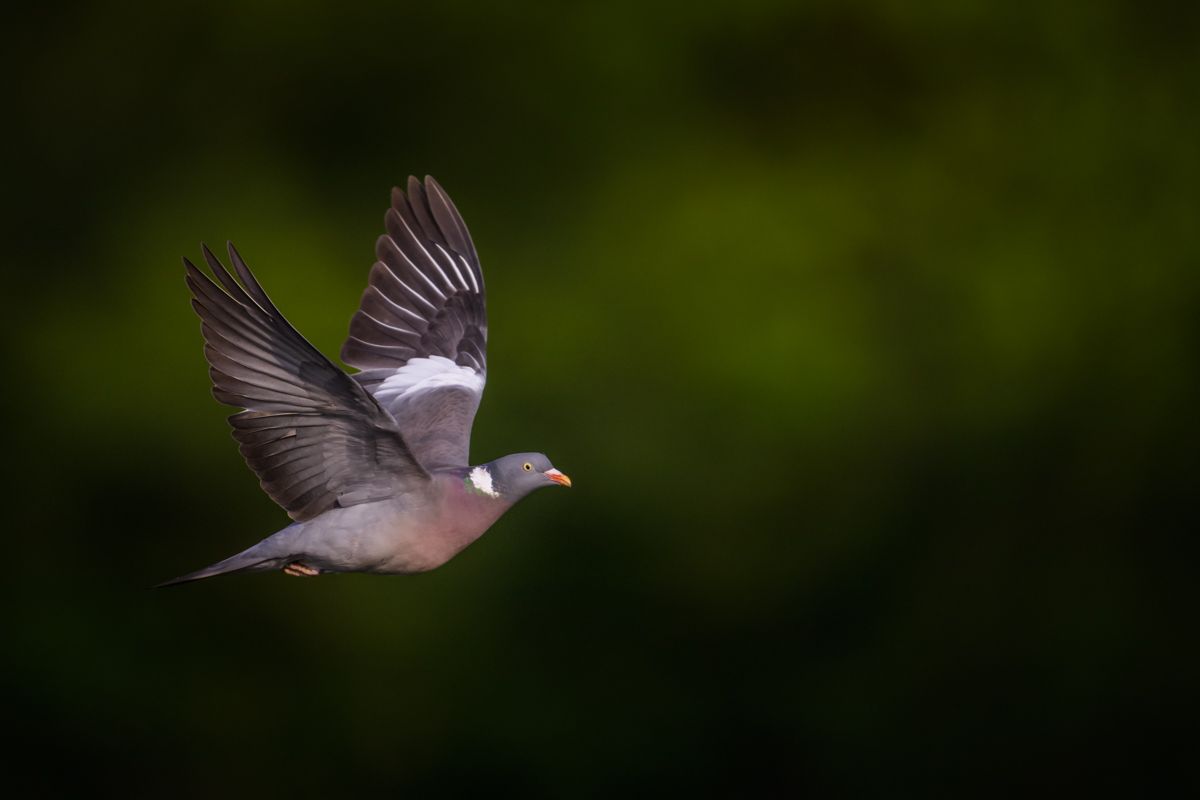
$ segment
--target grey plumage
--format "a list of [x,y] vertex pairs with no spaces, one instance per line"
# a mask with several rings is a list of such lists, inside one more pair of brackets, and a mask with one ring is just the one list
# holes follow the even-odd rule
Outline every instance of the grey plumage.
[[201,326],[215,399],[244,410],[228,418],[240,451],[268,495],[296,522],[234,557],[162,585],[168,585],[234,571],[286,568],[292,575],[355,571],[405,574],[439,566],[484,532],[507,508],[533,489],[571,482],[541,454],[518,454],[468,468],[470,430],[485,382],[487,329],[483,278],[475,248],[458,211],[440,186],[428,176],[424,184],[410,177],[407,196],[396,188],[376,250],[377,257],[342,351],[343,361],[364,371],[350,376],[321,355],[279,312],[232,244],[227,247],[236,279],[205,245],[202,252],[216,282],[185,258],[186,279]]

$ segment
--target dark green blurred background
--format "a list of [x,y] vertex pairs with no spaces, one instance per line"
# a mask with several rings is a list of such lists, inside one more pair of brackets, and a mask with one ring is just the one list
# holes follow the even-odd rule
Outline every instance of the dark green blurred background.
[[[322,794],[365,786],[421,794],[601,795],[669,788],[700,795],[903,793],[1002,786],[1067,788],[1183,773],[1196,751],[1195,527],[1200,280],[1200,38],[1195,4],[792,3],[757,0],[729,5],[610,3],[571,7],[423,3],[104,4],[28,12],[10,25],[6,354],[9,456],[5,726],[18,740],[5,781],[54,789],[107,785],[131,794]],[[363,286],[391,187],[411,173],[436,175],[467,218],[488,274],[492,374],[474,435],[474,459],[539,448],[575,479],[575,490],[536,494],[446,568],[413,578],[238,576],[156,593],[145,587],[226,556],[286,523],[242,463],[212,397],[178,258],[233,238],[284,312],[325,353],[336,355]]]

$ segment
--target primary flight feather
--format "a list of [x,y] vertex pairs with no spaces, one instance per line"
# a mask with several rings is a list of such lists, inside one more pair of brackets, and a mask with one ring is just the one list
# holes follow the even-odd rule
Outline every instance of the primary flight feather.
[[395,188],[366,287],[342,351],[342,360],[361,371],[350,376],[315,349],[279,312],[232,244],[227,247],[236,279],[205,245],[202,252],[215,280],[184,258],[193,307],[200,318],[214,395],[221,402],[244,410],[228,418],[240,450],[265,492],[288,513],[294,523],[231,558],[162,584],[171,585],[232,572],[278,570],[301,577],[335,572],[414,573],[439,567],[484,533],[505,511],[536,488],[572,483],[540,453],[518,453],[476,466],[469,465],[469,436],[486,380],[487,323],[483,276],[472,240],[454,204],[432,177],[409,178],[407,193]]

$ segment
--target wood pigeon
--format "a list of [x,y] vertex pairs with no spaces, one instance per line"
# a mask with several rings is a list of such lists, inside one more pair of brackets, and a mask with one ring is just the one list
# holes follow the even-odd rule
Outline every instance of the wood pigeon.
[[361,371],[351,376],[333,364],[296,331],[276,308],[231,243],[227,249],[239,283],[205,245],[202,252],[219,285],[184,258],[193,309],[199,314],[215,399],[244,410],[228,418],[240,451],[265,492],[287,511],[293,523],[237,555],[160,585],[166,586],[233,572],[279,570],[296,577],[342,572],[404,574],[436,569],[477,539],[508,509],[535,489],[572,484],[542,453],[517,453],[475,466],[468,465],[470,431],[485,385],[487,328],[483,277],[475,247],[455,206],[434,178],[408,178],[407,194],[396,187],[385,220],[387,233],[376,241],[376,260],[341,353],[344,362]]

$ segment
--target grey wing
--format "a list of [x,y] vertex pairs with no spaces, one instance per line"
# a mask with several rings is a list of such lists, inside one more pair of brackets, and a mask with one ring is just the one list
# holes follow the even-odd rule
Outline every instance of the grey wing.
[[294,329],[272,303],[231,243],[228,252],[241,282],[240,286],[206,246],[203,253],[220,286],[184,258],[193,307],[201,319],[214,396],[225,404],[247,409],[228,418],[242,455],[259,478],[263,490],[297,522],[311,518],[337,505],[344,506],[393,496],[415,482],[428,479],[428,474],[413,456],[388,413],[351,377],[327,359]]
[[424,184],[410,176],[406,194],[396,187],[385,220],[387,233],[376,240],[376,261],[341,353],[342,361],[363,371],[352,376],[390,411],[414,454],[427,469],[468,464],[471,426],[485,385],[487,328],[483,277],[473,243],[456,207],[435,180],[427,175]]

